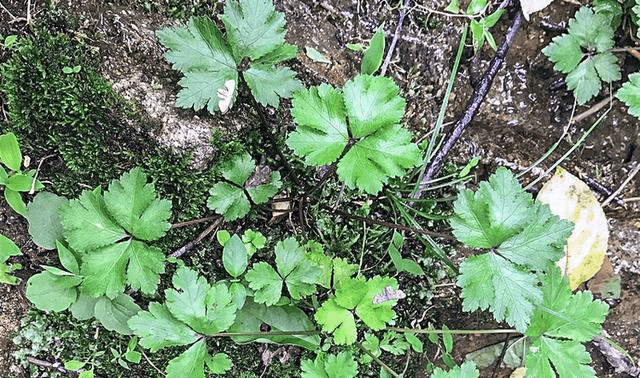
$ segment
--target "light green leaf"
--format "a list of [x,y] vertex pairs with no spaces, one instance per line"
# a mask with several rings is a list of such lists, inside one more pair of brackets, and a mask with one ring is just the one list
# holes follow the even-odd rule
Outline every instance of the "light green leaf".
[[596,72],[594,59],[587,59],[578,65],[576,69],[569,73],[566,78],[567,88],[573,91],[577,102],[580,106],[584,104],[599,93],[601,86],[600,78],[598,76]]
[[250,204],[242,188],[221,182],[222,183],[216,183],[209,191],[210,196],[207,202],[207,207],[222,215],[227,223],[245,216],[249,212]]
[[280,173],[276,171],[271,173],[269,183],[263,183],[253,188],[248,186],[249,181],[245,185],[245,189],[255,204],[262,204],[268,202],[279,190],[282,185],[280,178]]
[[324,55],[314,48],[309,46],[305,47],[306,54],[311,60],[315,62],[322,63],[331,64],[331,61],[324,56]]
[[628,107],[628,113],[640,119],[640,73],[634,73],[629,76],[629,81],[623,84],[622,88],[620,88],[616,94],[616,97],[625,103]]
[[222,258],[225,269],[232,277],[236,278],[245,272],[248,264],[248,259],[246,247],[240,238],[234,234],[229,241],[225,243],[223,250]]
[[394,231],[391,242],[387,250],[391,258],[392,262],[394,266],[398,272],[407,272],[415,276],[424,275],[424,272],[420,266],[414,260],[408,259],[403,258],[400,252],[404,243],[404,238],[401,234],[396,231]]
[[27,282],[26,296],[38,309],[46,311],[53,311],[57,312],[62,311],[70,307],[76,300],[78,296],[78,292],[77,287],[83,279],[79,276],[60,276],[52,274],[47,271],[31,276]]
[[596,49],[597,52],[604,52],[610,50],[614,45],[613,37],[614,32],[607,17],[601,14],[595,13],[588,7],[583,6],[575,13],[574,18],[569,21],[569,33],[579,40],[581,45],[589,49]]
[[21,167],[22,161],[22,157],[17,139],[15,134],[10,132],[0,135],[0,162],[6,165],[11,171],[19,172]]
[[34,198],[27,208],[27,219],[29,223],[28,230],[35,244],[46,249],[55,249],[57,241],[63,240],[63,229],[59,213],[59,209],[66,205],[68,201],[65,197],[61,197],[49,192],[40,192]]
[[18,192],[29,192],[31,189],[33,181],[33,177],[27,174],[17,173],[16,174],[9,176],[6,182],[6,188]]
[[371,135],[356,142],[340,161],[337,170],[339,178],[346,183],[349,188],[358,188],[370,194],[375,194],[379,193],[383,185],[388,182],[388,178],[402,175],[406,169],[419,165],[421,152],[417,146],[411,142],[412,134],[398,125],[391,125],[378,130],[375,134]]
[[406,333],[404,334],[406,341],[410,344],[412,349],[416,352],[418,353],[422,353],[423,351],[423,343],[415,334],[411,333]]
[[255,170],[255,162],[247,152],[236,156],[231,160],[225,163],[222,168],[222,173],[223,177],[240,187],[242,187]]
[[249,287],[254,290],[254,300],[258,303],[263,303],[269,306],[271,306],[277,303],[281,296],[283,280],[273,268],[267,262],[261,262],[256,264],[246,273],[245,278],[249,283]]
[[[183,88],[178,95],[176,102],[177,106],[188,108],[193,106],[195,110],[199,110],[206,106],[208,111],[212,113],[220,109],[219,104],[218,90],[225,87],[225,81],[232,80],[237,84],[238,80],[237,67],[229,47],[214,23],[206,17],[195,17],[189,20],[189,27],[181,27],[164,29],[156,32],[157,37],[162,44],[169,49],[165,56],[167,60],[173,63],[173,68],[182,71],[186,76],[179,82]],[[235,90],[233,94],[235,99]]]
[[343,90],[344,101],[349,121],[349,127],[352,137],[357,139],[366,136],[371,135],[384,126],[394,125],[399,123],[404,114],[405,100],[399,96],[399,88],[391,79],[384,77],[365,75],[359,75],[346,83]]
[[390,287],[396,290],[399,288],[395,278],[375,276],[367,281],[367,293],[356,307],[356,313],[367,326],[375,330],[383,329],[389,321],[393,320],[395,313],[392,308],[396,301],[392,299],[379,303],[374,303],[374,297],[386,292],[386,288]]
[[368,291],[368,287],[364,278],[360,277],[356,278],[347,278],[339,282],[336,286],[336,295],[335,299],[336,303],[345,308],[350,309],[354,309],[365,297]]
[[27,207],[19,192],[15,191],[5,187],[4,190],[4,196],[7,203],[16,213],[22,216],[26,217],[27,213]]
[[349,345],[354,343],[357,338],[355,320],[352,313],[347,309],[341,306],[336,302],[335,298],[331,298],[323,303],[321,307],[316,312],[315,317],[316,321],[320,324],[324,332],[333,333],[335,344],[345,344]]
[[205,378],[204,369],[205,360],[206,360],[208,356],[206,344],[204,339],[201,339],[184,352],[177,357],[169,361],[169,363],[166,368],[167,378]]
[[205,362],[209,370],[214,374],[224,374],[232,368],[232,363],[227,354],[223,353],[217,353],[212,356],[207,356]]
[[84,191],[78,199],[71,200],[68,205],[60,208],[60,214],[66,238],[72,248],[82,252],[106,246],[126,237],[126,232],[109,217],[107,211],[103,198],[98,187],[95,191]]
[[271,0],[232,0],[225,3],[224,14],[219,17],[224,23],[228,38],[237,61],[244,57],[249,57],[254,61],[274,50],[284,43],[285,29],[284,14],[276,12]]
[[154,352],[166,347],[171,346],[189,345],[201,337],[186,325],[174,317],[166,306],[158,303],[153,302],[149,304],[149,311],[140,311],[128,321],[128,325],[136,336],[140,337],[140,345]]
[[297,92],[293,96],[291,113],[297,125],[296,131],[290,134],[286,142],[297,154],[305,158],[305,162],[310,165],[321,165],[333,163],[342,153],[349,139],[349,134],[347,127],[345,109],[341,93],[329,85],[323,84],[322,85]]
[[69,308],[75,318],[79,320],[87,320],[93,318],[95,313],[95,305],[101,297],[96,298],[90,297],[85,294],[80,292],[76,301]]
[[243,73],[243,75],[255,99],[261,104],[265,106],[269,105],[275,108],[279,107],[280,98],[290,98],[294,92],[303,88],[302,83],[295,77],[296,73],[287,67],[259,66],[255,65]]
[[361,73],[367,75],[374,74],[381,66],[383,59],[385,47],[384,24],[383,22],[376,30],[376,31],[371,39],[369,46],[364,53],[361,65]]
[[168,220],[171,215],[171,202],[167,200],[160,200],[157,196],[153,184],[147,183],[147,177],[140,168],[135,168],[122,175],[120,179],[112,181],[108,190],[104,195],[104,201],[110,215],[125,229],[133,236],[139,239],[148,241],[160,239],[171,226]]
[[545,47],[542,51],[551,61],[555,63],[554,68],[557,71],[568,73],[574,70],[581,61],[583,57],[583,54],[581,50],[579,41],[570,34],[566,34],[552,38],[552,43]]
[[81,361],[75,360],[69,360],[64,363],[64,368],[68,370],[75,371],[76,371],[83,368],[86,364],[86,363]]
[[0,262],[6,261],[9,257],[22,255],[19,247],[10,239],[4,235],[0,233]]
[[601,80],[605,82],[609,82],[616,81],[621,79],[620,66],[617,57],[609,52],[598,54],[592,58],[596,70]]
[[225,330],[234,322],[236,307],[228,290],[224,284],[209,285],[203,277],[198,276],[196,272],[186,267],[180,267],[173,277],[172,283],[176,290],[172,289],[165,290],[166,306],[174,317],[190,326],[193,330],[206,335],[220,332]]

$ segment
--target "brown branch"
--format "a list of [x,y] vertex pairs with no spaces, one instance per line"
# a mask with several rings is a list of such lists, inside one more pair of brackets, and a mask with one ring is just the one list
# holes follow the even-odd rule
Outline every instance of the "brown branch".
[[408,10],[409,6],[410,0],[405,0],[402,8],[399,14],[399,20],[392,40],[386,55],[380,71],[380,76],[385,76],[386,72],[391,60],[396,45],[400,35],[402,31],[403,22]]
[[179,257],[191,250],[194,246],[200,243],[202,239],[203,239],[209,234],[216,229],[223,223],[223,217],[218,217],[214,222],[201,233],[199,234],[197,238],[191,241],[171,254],[170,257]]

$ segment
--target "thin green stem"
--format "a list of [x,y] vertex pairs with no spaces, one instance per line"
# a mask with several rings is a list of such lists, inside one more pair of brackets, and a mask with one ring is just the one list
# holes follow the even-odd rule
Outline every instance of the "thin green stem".
[[526,190],[530,189],[534,185],[547,175],[566,159],[571,153],[581,145],[595,128],[598,125],[602,122],[607,115],[611,109],[611,105],[605,113],[596,120],[588,130],[583,133],[583,134],[566,153],[553,164],[550,168],[545,171],[544,175],[542,175],[533,181],[524,188]]
[[302,335],[315,335],[320,334],[320,330],[311,330],[305,331],[299,330],[301,331],[280,331],[258,332],[226,332],[211,334],[206,337],[247,337],[258,336],[262,337],[279,336]]
[[461,36],[456,56],[447,87],[436,123],[430,139],[422,166],[420,169],[420,174],[412,193],[411,197],[414,198],[415,194],[418,190],[426,169],[428,163],[431,159],[434,153],[443,141],[441,140],[435,147],[436,140],[440,135],[440,133],[446,112],[448,102],[457,74],[463,51],[464,51],[465,43],[468,31],[468,23],[465,27]]
[[387,365],[363,346],[360,342],[356,344],[367,354],[377,363],[389,373],[394,377],[398,378],[402,377],[394,371]]
[[432,334],[518,334],[522,333],[514,329],[499,329],[477,330],[461,330],[451,329],[447,330],[437,329],[414,329],[410,328],[388,327],[387,330],[391,331],[407,333]]

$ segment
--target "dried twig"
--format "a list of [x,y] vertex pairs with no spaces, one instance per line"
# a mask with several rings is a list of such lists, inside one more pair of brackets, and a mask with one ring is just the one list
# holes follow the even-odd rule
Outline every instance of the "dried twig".
[[170,255],[172,257],[179,257],[191,250],[194,246],[198,244],[209,234],[217,228],[223,223],[223,218],[219,217],[208,227],[204,231],[198,235],[198,237],[177,250]]
[[423,193],[440,168],[444,159],[454,145],[462,134],[464,130],[471,122],[477,113],[491,86],[492,82],[505,59],[508,50],[522,22],[523,17],[522,12],[518,10],[506,35],[498,49],[487,70],[484,74],[469,101],[465,110],[449,133],[447,134],[441,147],[429,163],[420,184],[419,188],[416,192],[414,198],[420,198]]
[[397,41],[402,31],[402,27],[404,19],[407,13],[409,6],[410,0],[405,0],[402,9],[400,10],[399,19],[393,38],[386,55],[380,71],[380,76],[385,76],[387,68],[390,63]]
[[607,205],[616,197],[621,193],[624,188],[633,178],[640,170],[640,162],[635,162],[637,163],[635,168],[631,171],[629,175],[626,179],[615,192],[610,195],[606,200],[602,202],[601,206],[603,207]]
[[592,342],[605,357],[608,362],[614,368],[616,373],[621,374],[625,373],[633,377],[640,378],[640,368],[634,366],[633,362],[631,361],[602,337],[597,336],[593,338]]

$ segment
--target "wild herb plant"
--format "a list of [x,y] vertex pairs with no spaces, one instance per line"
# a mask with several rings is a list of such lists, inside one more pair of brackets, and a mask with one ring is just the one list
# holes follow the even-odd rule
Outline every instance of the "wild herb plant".
[[341,91],[326,84],[299,91],[294,94],[291,112],[297,125],[296,130],[290,134],[286,141],[287,145],[309,165],[318,166],[337,163],[337,175],[349,188],[358,189],[370,194],[378,194],[390,178],[402,175],[406,170],[419,164],[421,160],[420,151],[411,140],[413,135],[399,124],[404,114],[405,100],[399,94],[399,87],[390,78],[368,75],[359,75],[347,82]]
[[268,166],[261,165],[256,166],[255,162],[247,152],[235,157],[222,167],[222,176],[227,181],[216,183],[209,191],[210,195],[206,205],[211,209],[222,215],[226,222],[235,220],[245,216],[249,211],[252,204],[262,204],[266,202],[276,194],[281,186],[280,175],[278,171],[272,172]]
[[[468,15],[471,19],[469,27],[472,33],[472,44],[475,52],[478,52],[484,45],[486,41],[492,49],[496,50],[497,46],[494,38],[490,31],[500,19],[505,12],[505,9],[499,9],[488,15],[485,15],[491,4],[486,0],[472,0],[467,6],[464,12],[460,9],[460,5],[458,0],[452,0],[444,10],[453,13],[462,13]],[[481,16],[478,20],[476,16]]]
[[147,183],[147,176],[137,167],[111,183],[108,190],[103,193],[99,187],[91,191],[84,191],[79,199],[69,201],[57,200],[52,194],[39,205],[30,206],[31,216],[29,220],[33,223],[40,218],[33,215],[58,213],[59,218],[51,216],[48,226],[30,227],[30,231],[35,233],[34,239],[55,243],[60,263],[65,270],[51,266],[43,266],[44,271],[31,277],[27,283],[27,296],[39,309],[54,311],[70,310],[76,318],[83,320],[95,317],[108,329],[125,334],[132,333],[125,321],[141,309],[130,296],[124,293],[125,285],[148,294],[154,294],[162,272],[164,272],[164,254],[157,248],[150,246],[146,242],[160,239],[170,227],[171,202],[157,198],[153,184]]
[[219,111],[223,113],[230,109],[235,102],[241,77],[250,89],[254,98],[264,106],[268,105],[278,108],[280,98],[289,98],[294,91],[302,88],[301,82],[295,78],[295,73],[287,67],[276,67],[279,63],[294,58],[297,54],[297,47],[284,42],[285,31],[285,23],[283,15],[275,10],[270,0],[231,0],[226,2],[223,14],[220,18],[225,27],[224,35],[218,28],[215,22],[206,17],[191,17],[188,27],[166,28],[157,32],[157,38],[169,49],[165,58],[173,64],[173,68],[180,71],[185,75],[179,84],[184,88],[179,92],[176,102],[177,106],[199,110],[206,106],[208,111],[212,113]]
[[[16,136],[12,133],[0,134],[0,186],[4,186],[4,197],[8,205],[17,213],[26,217],[27,208],[23,199],[21,193],[26,193],[33,194],[36,190],[40,190],[44,187],[36,178],[37,174],[35,170],[31,170],[24,172],[21,170],[22,164],[22,156]],[[5,167],[9,170],[8,172]]]

